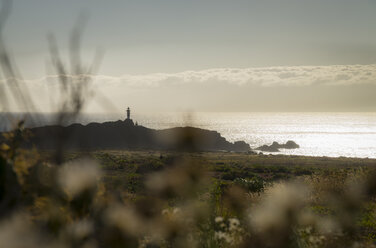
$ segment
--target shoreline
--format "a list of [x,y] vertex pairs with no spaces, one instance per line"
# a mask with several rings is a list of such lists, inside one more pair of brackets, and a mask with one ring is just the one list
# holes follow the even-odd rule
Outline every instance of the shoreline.
[[[376,159],[372,158],[335,157],[327,157],[323,156],[319,157],[313,156],[288,155],[250,154],[243,152],[231,152],[211,151],[186,153],[166,150],[129,150],[107,149],[98,149],[100,150],[84,151],[66,151],[65,155],[68,157],[72,157],[91,156],[95,157],[99,154],[107,154],[113,156],[117,156],[150,158],[176,156],[184,154],[191,157],[199,158],[206,161],[216,161],[220,163],[232,164],[236,164],[244,166],[281,166],[304,167],[313,167],[327,168],[338,167],[342,168],[369,167],[376,167]],[[48,156],[53,154],[53,150],[39,150],[40,153]]]
[[[232,154],[236,155],[240,155],[252,157],[274,157],[297,158],[318,159],[341,160],[371,160],[376,162],[376,158],[362,157],[355,157],[337,156],[333,157],[329,156],[321,156],[303,155],[299,155],[276,153],[270,153],[258,152],[257,150],[253,150],[249,152],[225,151],[206,151],[186,152],[189,154],[211,154],[222,155],[226,154],[230,155]],[[163,149],[97,149],[91,150],[83,149],[79,150],[75,149],[66,149],[66,153],[70,154],[73,153],[88,153],[86,154],[93,153],[101,152],[116,153],[157,153],[178,154],[178,151]],[[44,153],[53,153],[55,149],[38,149],[39,152]],[[26,150],[32,150],[27,148],[23,148]],[[251,153],[255,151],[257,153]],[[183,151],[179,153],[184,153]]]
[[[197,112],[196,120],[189,123],[181,116],[170,114],[159,115],[156,113],[153,115],[135,112],[133,118],[140,125],[157,130],[164,130],[173,127],[183,127],[187,125],[208,130],[214,130],[220,133],[227,141],[232,142],[242,140],[246,142],[253,148],[265,145],[269,145],[276,141],[282,143],[292,139],[302,147],[297,151],[282,151],[276,154],[312,156],[371,158],[376,158],[376,132],[373,123],[376,123],[376,116],[369,112],[340,112],[335,115],[331,112],[317,112],[282,113],[278,112],[274,113],[229,113]],[[99,117],[95,114],[83,115],[81,119],[74,121],[85,125],[92,122],[99,123],[118,120],[123,118],[124,114],[119,113],[115,116],[106,118]],[[49,125],[46,123],[41,123],[37,126]]]

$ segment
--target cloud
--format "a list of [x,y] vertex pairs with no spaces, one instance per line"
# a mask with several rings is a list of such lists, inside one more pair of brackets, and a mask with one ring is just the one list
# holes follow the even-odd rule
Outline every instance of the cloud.
[[221,83],[238,86],[251,85],[264,87],[281,86],[291,87],[317,85],[342,85],[365,84],[376,84],[376,65],[336,65],[334,66],[302,66],[280,67],[244,68],[221,68],[196,71],[187,71],[176,73],[159,73],[144,75],[125,75],[118,77],[105,76],[101,75],[96,77],[96,81],[104,85],[108,84],[111,85],[135,87],[157,87],[172,86],[182,84],[210,84]]
[[[175,73],[159,73],[139,75],[126,75],[118,76],[98,75],[94,76],[94,82],[99,87],[119,87],[142,88],[154,88],[176,86],[184,84],[211,84],[209,85],[224,84],[238,86],[250,86],[271,87],[275,86],[296,87],[315,85],[335,85],[376,84],[376,64],[370,65],[343,65],[321,66],[289,66],[267,67],[243,68],[221,68],[193,71],[187,71]],[[43,78],[31,80],[25,80],[25,83],[41,86],[46,83],[50,85],[57,84],[57,75],[51,75]]]
[[[91,112],[108,111],[108,103],[104,109],[102,96],[107,98],[107,102],[111,102],[113,112],[121,111],[124,106],[137,106],[137,110],[152,111],[171,111],[182,110],[211,111],[375,111],[376,101],[373,95],[376,89],[376,65],[334,65],[332,66],[291,66],[244,68],[219,68],[195,71],[187,71],[175,73],[158,73],[142,75],[128,75],[118,76],[98,75],[94,76],[94,86],[87,111]],[[23,81],[36,101],[37,108],[41,111],[57,111],[61,93],[56,74],[42,78]],[[8,111],[24,111],[11,101]]]

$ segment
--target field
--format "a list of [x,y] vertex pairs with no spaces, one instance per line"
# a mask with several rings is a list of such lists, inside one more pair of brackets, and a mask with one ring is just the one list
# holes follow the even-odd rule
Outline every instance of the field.
[[0,242],[8,247],[23,247],[25,238],[31,247],[326,247],[374,247],[376,240],[376,159],[312,157],[225,152],[194,152],[103,150],[89,152],[24,150],[17,146],[17,131],[8,137],[9,141],[1,146],[0,166],[1,170],[0,199]]
[[[375,160],[368,159],[290,156],[278,155],[259,155],[243,153],[218,152],[184,153],[160,151],[116,151],[104,150],[89,153],[83,152],[69,152],[64,155],[65,164],[56,169],[53,165],[53,153],[46,151],[39,153],[39,161],[44,161],[36,171],[29,168],[29,175],[39,174],[39,186],[24,182],[21,186],[30,192],[33,187],[34,198],[26,203],[33,225],[42,226],[43,236],[54,237],[70,246],[77,243],[80,247],[88,243],[94,247],[275,247],[348,247],[356,245],[360,247],[373,247],[376,240]],[[81,234],[80,225],[89,225],[88,230]],[[79,234],[67,232],[73,225]],[[25,151],[26,158],[31,151]]]
[[[189,158],[191,162],[201,164],[205,172],[209,174],[212,178],[222,182],[231,182],[238,178],[258,178],[268,183],[273,183],[281,181],[291,180],[306,176],[335,174],[342,173],[351,173],[361,169],[368,170],[376,167],[376,159],[370,159],[348,158],[343,157],[337,158],[276,155],[259,155],[242,153],[220,152],[185,153],[185,158]],[[123,151],[105,150],[96,152],[89,154],[72,152],[66,155],[66,159],[69,160],[87,156],[98,162],[104,173],[103,179],[107,186],[112,187],[119,187],[123,190],[140,193],[132,189],[132,187],[140,188],[145,176],[153,172],[157,172],[169,167],[175,163],[179,163],[179,159],[182,155],[174,152],[158,151]],[[52,160],[46,156],[46,159]]]

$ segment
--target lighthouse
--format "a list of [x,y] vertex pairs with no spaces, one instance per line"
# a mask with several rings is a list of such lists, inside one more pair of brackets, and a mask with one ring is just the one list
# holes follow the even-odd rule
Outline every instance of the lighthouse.
[[127,117],[126,118],[124,121],[124,125],[125,124],[128,126],[134,126],[133,120],[130,118],[130,114],[131,112],[129,106],[126,110]]
[[128,107],[126,111],[127,113],[127,118],[129,121],[130,117],[130,108]]

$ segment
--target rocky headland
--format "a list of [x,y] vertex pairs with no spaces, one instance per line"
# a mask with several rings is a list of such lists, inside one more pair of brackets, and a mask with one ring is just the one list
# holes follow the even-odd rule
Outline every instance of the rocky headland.
[[157,130],[138,125],[134,125],[130,119],[112,122],[98,123],[91,123],[87,125],[78,124],[74,124],[67,126],[56,125],[31,128],[27,130],[31,134],[26,144],[27,148],[34,146],[40,149],[54,149],[58,146],[62,149],[74,150],[79,149],[91,150],[108,149],[141,149],[164,150],[206,151],[227,151],[246,152],[251,150],[249,145],[243,141],[232,143],[228,141],[217,132],[193,127],[179,127],[161,130]]

